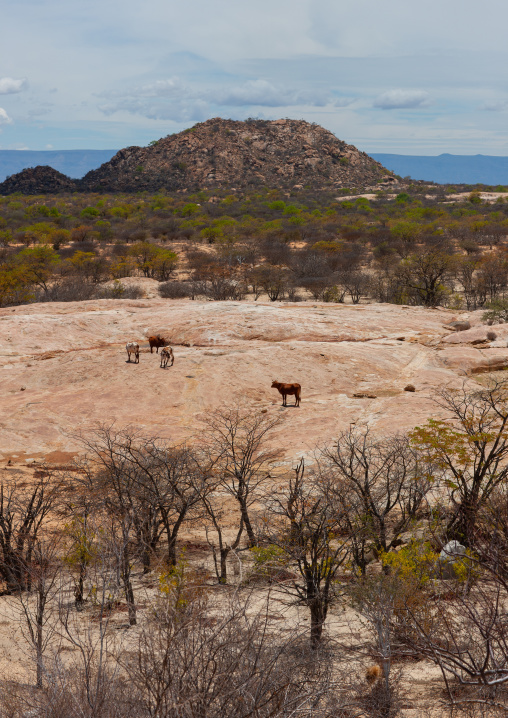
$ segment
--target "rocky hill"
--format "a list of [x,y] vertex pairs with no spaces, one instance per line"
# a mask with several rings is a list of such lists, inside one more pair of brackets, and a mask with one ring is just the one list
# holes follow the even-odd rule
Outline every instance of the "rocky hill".
[[296,184],[309,184],[315,187],[352,184],[363,185],[377,180],[388,173],[381,165],[365,154],[335,137],[332,133],[319,126],[303,121],[284,119],[274,121],[254,120],[243,122],[216,118],[199,124],[178,134],[167,136],[148,148],[132,147],[121,150],[107,163],[86,175],[81,182],[82,189],[115,191],[154,190],[164,187],[169,190],[227,186],[234,187],[265,185],[272,187],[290,187]]
[[77,187],[75,181],[58,171],[49,166],[38,166],[34,168],[28,168],[7,178],[3,183],[0,183],[0,195],[8,195],[18,192],[29,195],[76,191]]
[[[196,125],[180,133],[168,136],[148,147],[130,147],[120,150],[112,159],[73,184],[80,191],[154,191],[164,188],[170,191],[225,187],[243,188],[267,185],[271,187],[289,188],[308,185],[316,189],[350,186],[365,186],[376,182],[391,173],[365,153],[339,139],[329,131],[317,125],[300,120],[283,119],[272,121],[257,120],[237,121],[215,118]],[[26,192],[27,184],[21,172],[0,185],[0,195],[17,191]],[[51,176],[47,171],[51,168],[45,168],[48,178],[41,177],[41,189],[37,184],[36,191],[60,191],[51,187],[53,174],[68,179],[53,170]]]

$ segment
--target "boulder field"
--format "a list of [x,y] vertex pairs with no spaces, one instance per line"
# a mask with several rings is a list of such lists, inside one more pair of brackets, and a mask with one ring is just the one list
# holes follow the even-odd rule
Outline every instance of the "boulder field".
[[[208,412],[226,405],[243,403],[253,411],[285,416],[271,441],[284,450],[288,458],[307,454],[353,424],[370,426],[376,434],[403,431],[443,414],[433,400],[438,389],[445,386],[460,388],[464,382],[484,382],[489,373],[508,369],[508,325],[487,327],[481,323],[481,312],[459,313],[450,310],[375,304],[357,306],[319,303],[208,302],[149,298],[140,300],[103,300],[69,303],[43,303],[0,309],[0,463],[14,466],[43,461],[62,464],[80,451],[79,432],[87,432],[100,421],[177,441],[198,439]],[[174,348],[175,366],[161,370],[158,355],[149,351],[147,336],[162,333]],[[282,408],[280,394],[270,388],[272,380],[302,384],[301,408]],[[136,340],[141,345],[140,365],[127,362],[125,343]],[[456,332],[446,324],[466,319],[472,328]]]

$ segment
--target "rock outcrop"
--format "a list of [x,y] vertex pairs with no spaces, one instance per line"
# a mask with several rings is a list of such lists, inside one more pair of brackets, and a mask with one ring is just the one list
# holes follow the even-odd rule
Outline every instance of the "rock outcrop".
[[[479,371],[495,370],[508,363],[508,348],[479,349],[470,345],[451,345],[441,342],[448,332],[442,321],[453,312],[378,304],[354,306],[312,303],[212,302],[144,298],[139,300],[94,300],[79,302],[34,304],[0,309],[0,372],[3,380],[0,395],[0,465],[61,457],[80,451],[76,433],[89,431],[98,422],[135,426],[138,430],[178,441],[198,439],[207,413],[226,404],[245,403],[253,413],[283,414],[285,420],[273,442],[286,448],[288,459],[312,451],[316,445],[329,442],[352,424],[371,426],[374,433],[403,431],[443,413],[433,400],[440,386],[462,388],[466,373],[473,384],[486,378]],[[160,355],[150,354],[147,337],[158,333],[168,338],[174,350],[175,365],[164,371],[159,367]],[[301,408],[282,408],[280,395],[271,386],[273,380],[302,384]],[[127,363],[126,342],[137,341],[141,347],[140,364]]]
[[[130,147],[120,150],[112,159],[74,182],[54,170],[50,171],[80,191],[119,192],[156,191],[163,188],[170,191],[223,188],[243,188],[267,186],[277,188],[309,187],[313,189],[336,188],[343,186],[362,187],[391,177],[392,173],[363,152],[341,140],[323,127],[300,120],[281,119],[273,121],[253,120],[243,122],[216,118],[196,125],[180,133],[168,136],[148,147]],[[25,193],[30,187],[22,176],[26,170],[0,184],[0,195],[17,191]],[[47,169],[37,168],[45,181],[35,185],[38,192],[44,186],[48,192],[60,191],[55,180],[51,189]]]
[[17,193],[17,192],[28,195],[47,194],[76,191],[77,187],[76,181],[73,180],[49,166],[38,166],[34,168],[28,168],[7,178],[3,183],[0,183],[0,195],[7,195]]

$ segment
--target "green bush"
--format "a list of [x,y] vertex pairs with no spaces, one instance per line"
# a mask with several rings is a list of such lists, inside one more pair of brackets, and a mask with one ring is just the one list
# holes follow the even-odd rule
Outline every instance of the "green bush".
[[389,552],[382,555],[381,560],[383,566],[388,567],[401,579],[412,584],[418,588],[423,588],[435,574],[435,567],[438,559],[438,555],[432,548],[428,542],[412,541],[397,552]]
[[99,216],[100,212],[97,208],[93,207],[86,207],[81,211],[80,216],[83,217],[92,217]]
[[287,555],[285,551],[277,545],[270,544],[263,547],[253,547],[249,549],[250,553],[253,558],[253,573],[258,576],[268,577],[272,575],[275,569],[281,569],[287,564]]
[[482,319],[483,321],[489,324],[496,324],[508,322],[508,299],[498,299],[487,304],[487,311],[483,312]]

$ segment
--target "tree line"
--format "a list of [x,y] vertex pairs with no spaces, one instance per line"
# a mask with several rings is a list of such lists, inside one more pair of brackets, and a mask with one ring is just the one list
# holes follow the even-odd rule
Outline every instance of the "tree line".
[[[380,191],[373,202],[361,196],[352,201],[325,193],[313,194],[309,188],[288,193],[267,189],[245,194],[212,196],[204,192],[186,196],[161,192],[155,195],[69,195],[25,197],[16,195],[0,198],[0,306],[35,301],[64,301],[135,296],[121,284],[126,277],[143,276],[158,280],[161,296],[170,298],[203,297],[218,300],[267,297],[270,301],[312,299],[321,301],[358,303],[365,300],[429,306],[443,305],[475,309],[503,299],[508,281],[506,246],[508,206],[503,195],[494,203],[482,202],[480,193],[474,190],[461,201],[448,199],[456,188],[427,187],[409,184],[396,196]],[[104,282],[117,281],[106,288]]]

